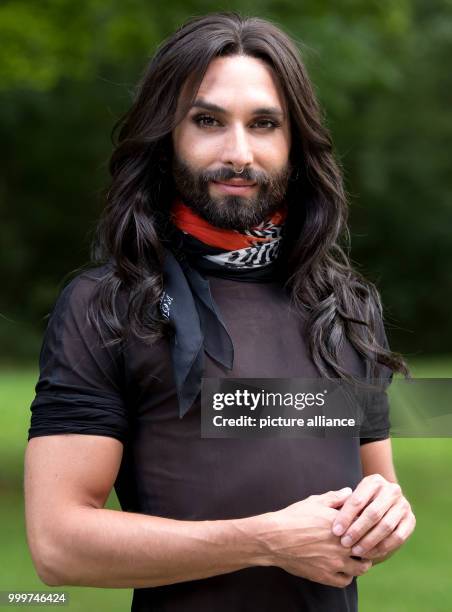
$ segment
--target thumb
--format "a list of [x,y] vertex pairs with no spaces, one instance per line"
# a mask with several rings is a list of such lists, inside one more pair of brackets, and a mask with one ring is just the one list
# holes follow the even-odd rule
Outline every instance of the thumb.
[[319,496],[318,501],[328,506],[333,508],[337,507],[342,506],[345,501],[353,491],[350,487],[346,487],[339,490],[333,491],[329,491]]

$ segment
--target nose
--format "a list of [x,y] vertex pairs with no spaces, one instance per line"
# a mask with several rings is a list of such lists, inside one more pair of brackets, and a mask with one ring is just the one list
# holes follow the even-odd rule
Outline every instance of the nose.
[[221,160],[224,165],[231,165],[235,168],[243,168],[252,164],[253,160],[253,155],[251,145],[245,128],[241,125],[236,124],[228,129],[224,139],[221,156]]

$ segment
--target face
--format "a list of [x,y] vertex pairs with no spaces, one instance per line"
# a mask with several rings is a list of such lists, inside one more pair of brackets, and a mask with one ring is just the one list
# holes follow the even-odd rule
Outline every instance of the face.
[[[215,226],[230,229],[247,229],[261,222],[279,208],[285,197],[290,170],[289,158],[290,148],[290,128],[287,108],[281,89],[271,68],[261,60],[246,56],[218,57],[210,63],[192,106],[173,131],[173,176],[177,190],[185,204]],[[186,101],[187,87],[183,87],[176,112],[179,117],[181,105]]]

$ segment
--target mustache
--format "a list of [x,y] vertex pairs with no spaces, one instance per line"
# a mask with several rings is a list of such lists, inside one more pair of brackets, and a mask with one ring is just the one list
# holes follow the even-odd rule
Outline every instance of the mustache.
[[268,185],[272,183],[272,179],[266,173],[255,171],[252,169],[246,168],[240,173],[235,172],[232,168],[220,168],[217,170],[199,172],[199,178],[201,182],[206,183],[213,181],[231,180],[236,178],[255,183],[259,185]]

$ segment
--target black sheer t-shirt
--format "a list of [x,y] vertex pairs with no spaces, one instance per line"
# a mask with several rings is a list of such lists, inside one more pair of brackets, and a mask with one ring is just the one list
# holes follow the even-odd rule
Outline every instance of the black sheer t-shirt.
[[[114,437],[123,443],[124,452],[115,487],[122,510],[182,520],[214,520],[240,518],[277,510],[309,496],[348,486],[355,488],[361,479],[360,442],[388,438],[389,422],[386,410],[371,438],[238,438],[234,439],[200,438],[200,397],[189,412],[180,420],[168,338],[164,338],[150,347],[137,339],[130,340],[121,348],[117,345],[105,347],[87,321],[87,306],[103,268],[98,268],[79,275],[62,291],[50,316],[40,355],[40,375],[32,405],[31,425],[28,437],[62,434],[84,434]],[[278,283],[239,282],[217,277],[209,277],[213,297],[219,308],[234,344],[234,368],[230,372],[205,355],[205,376],[241,378],[315,378],[320,376],[308,352],[304,323],[290,305],[288,297]],[[290,574],[277,567],[253,567],[227,574],[169,585],[135,589],[132,604],[133,612],[211,612],[273,612],[357,611],[357,580],[344,589],[325,586]],[[366,372],[363,360],[349,344],[344,343],[341,363],[356,375],[364,377]],[[390,372],[385,368],[384,376],[390,379]]]

